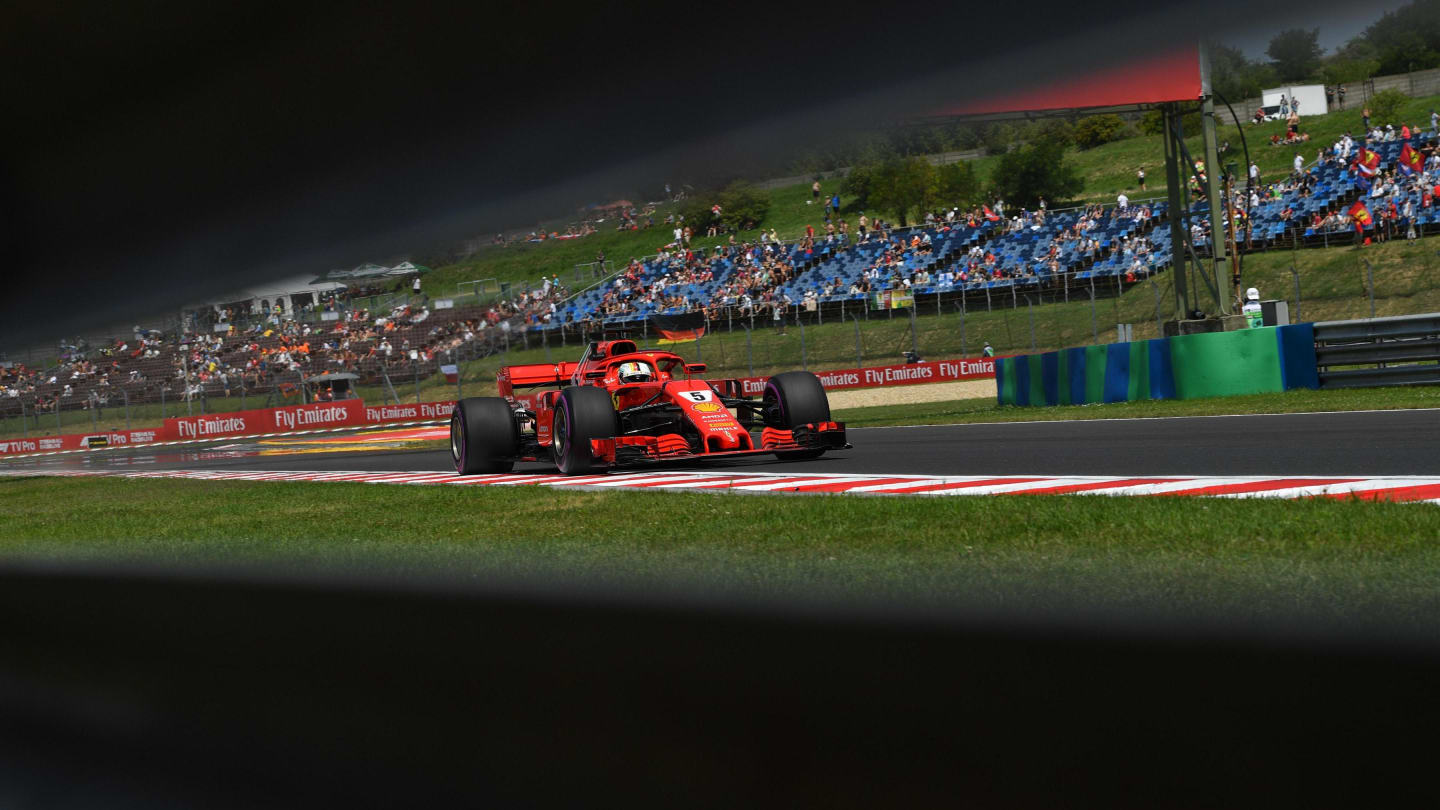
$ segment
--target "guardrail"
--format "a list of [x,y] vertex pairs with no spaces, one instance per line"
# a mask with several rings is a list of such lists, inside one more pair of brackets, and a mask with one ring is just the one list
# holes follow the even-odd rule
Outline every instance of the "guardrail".
[[[1322,389],[1402,385],[1440,384],[1440,313],[1314,323],[1317,368]],[[1350,368],[1353,366],[1374,366],[1370,368]]]

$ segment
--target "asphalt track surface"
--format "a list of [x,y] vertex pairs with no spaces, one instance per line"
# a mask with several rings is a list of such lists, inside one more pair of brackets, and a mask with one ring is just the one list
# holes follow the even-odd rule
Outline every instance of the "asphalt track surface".
[[[947,475],[1192,475],[1225,476],[1276,475],[1403,476],[1440,475],[1440,409],[1357,412],[919,426],[851,429],[852,448],[806,462],[780,462],[768,456],[704,464],[658,465],[654,469],[726,469],[751,472]],[[259,456],[234,439],[204,449],[135,449],[6,461],[3,468],[251,470],[284,471],[453,471],[448,450],[412,450]],[[554,472],[553,464],[517,464],[516,472]]]

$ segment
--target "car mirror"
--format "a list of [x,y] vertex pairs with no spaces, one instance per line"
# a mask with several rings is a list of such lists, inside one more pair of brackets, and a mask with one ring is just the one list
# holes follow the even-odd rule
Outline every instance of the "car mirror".
[[707,369],[707,365],[704,363],[688,363],[684,365],[684,369],[687,374],[697,374],[704,373]]
[[598,380],[603,379],[606,375],[606,370],[594,370],[586,372],[583,376],[586,380]]

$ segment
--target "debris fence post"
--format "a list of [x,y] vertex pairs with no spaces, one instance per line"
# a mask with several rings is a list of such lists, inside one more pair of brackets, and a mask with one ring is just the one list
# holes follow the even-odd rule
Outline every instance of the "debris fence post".
[[961,357],[968,356],[966,325],[966,317],[967,313],[966,300],[962,295],[960,307],[960,329],[962,348]]
[[1301,284],[1297,268],[1296,269],[1292,251],[1292,263],[1291,272],[1294,284],[1296,304],[1295,311],[1294,323],[1298,323],[1302,322],[1301,313]]
[[799,319],[797,314],[797,318],[800,334],[800,339],[802,366],[802,370],[808,370],[805,334],[805,329],[803,320]]
[[1090,303],[1092,327],[1092,340],[1093,344],[1098,344],[1098,329],[1095,298],[1095,291],[1092,278],[1092,283],[1090,289]]
[[1370,313],[1370,319],[1376,318],[1374,295],[1374,288],[1373,267],[1368,260],[1364,260],[1367,270],[1367,289],[1369,301]]
[[856,358],[856,368],[863,367],[863,363],[862,340],[859,317],[852,313],[851,317],[854,323],[855,346]]
[[741,327],[745,329],[746,339],[746,347],[747,363],[749,372],[749,376],[754,377],[755,376],[753,360],[753,354],[751,338],[753,323],[753,312],[752,315],[752,323],[751,327]]
[[1156,324],[1158,337],[1164,337],[1163,330],[1161,310],[1161,296],[1153,274],[1150,278],[1150,285],[1154,295]]

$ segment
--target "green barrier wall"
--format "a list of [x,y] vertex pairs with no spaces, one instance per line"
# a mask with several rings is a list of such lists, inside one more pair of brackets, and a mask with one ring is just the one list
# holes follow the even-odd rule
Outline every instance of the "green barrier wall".
[[1276,328],[1272,327],[1230,332],[1181,336],[1169,339],[1177,398],[1184,399],[1280,391],[1284,390]]
[[1296,388],[1318,388],[1312,324],[1299,324],[1282,327],[1266,327],[1232,332],[1199,334],[1121,344],[1089,346],[1044,354],[1001,358],[996,363],[998,401],[1003,405],[1062,405],[1174,398],[1184,399],[1281,391]]

